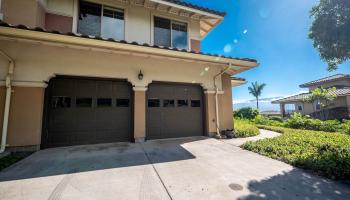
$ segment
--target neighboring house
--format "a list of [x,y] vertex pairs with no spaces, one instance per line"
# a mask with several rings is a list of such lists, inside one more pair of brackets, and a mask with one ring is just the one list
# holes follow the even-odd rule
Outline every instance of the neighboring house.
[[[1,119],[3,126],[3,135],[7,137],[6,143],[10,148],[22,147],[35,149],[60,146],[101,143],[142,141],[149,139],[156,139],[208,135],[212,135],[223,129],[232,129],[232,84],[236,85],[246,82],[231,76],[257,66],[257,61],[253,59],[227,57],[202,53],[200,49],[200,41],[224,19],[225,13],[175,0],[6,0],[0,1],[3,21],[0,25],[0,50],[14,60],[13,66],[4,56],[0,58],[0,72],[1,78],[0,99]],[[9,108],[9,116],[7,124],[7,108]],[[10,106],[4,102],[10,99]]]
[[[350,110],[350,75],[346,74],[336,74],[338,75],[331,76],[300,85],[301,88],[308,88],[310,92],[296,95],[280,99],[272,102],[276,104],[280,104],[281,109],[281,113],[283,117],[287,116],[293,112],[299,112],[304,115],[310,115],[315,118],[323,119],[324,118],[323,114],[326,109],[328,118],[333,119],[340,119],[349,118]],[[334,87],[337,89],[331,94],[335,94],[337,97],[323,112],[321,107],[320,102],[308,103],[303,100],[310,96],[312,90],[318,88],[322,88],[326,89]],[[286,111],[286,107],[292,105],[293,109],[287,110]]]

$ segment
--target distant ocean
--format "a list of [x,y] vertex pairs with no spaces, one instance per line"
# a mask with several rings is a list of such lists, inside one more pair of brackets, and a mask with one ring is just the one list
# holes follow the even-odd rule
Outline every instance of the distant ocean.
[[[271,102],[278,99],[282,98],[284,97],[274,97],[270,98],[263,98],[259,100],[259,109],[261,112],[272,111],[280,111],[280,109],[279,104],[272,104]],[[249,107],[256,108],[256,100],[247,100],[249,101],[237,102],[233,101],[233,106],[234,110],[236,110],[245,107]]]

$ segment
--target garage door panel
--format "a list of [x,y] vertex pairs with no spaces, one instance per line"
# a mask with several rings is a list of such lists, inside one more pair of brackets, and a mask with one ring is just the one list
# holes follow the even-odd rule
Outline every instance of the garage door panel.
[[[201,86],[189,84],[187,85],[182,84],[160,83],[151,83],[147,92],[147,98],[148,102],[147,107],[147,115],[146,124],[147,138],[150,139],[173,138],[179,137],[198,136],[203,135],[203,108],[201,104],[203,92]],[[196,99],[195,107],[192,107],[191,100]],[[157,100],[160,102],[159,105],[153,102]],[[150,100],[154,103],[149,104]]]
[[[132,92],[131,87],[128,83],[123,81],[85,79],[71,78],[54,78],[50,83],[47,128],[47,135],[46,147],[84,144],[89,144],[105,142],[110,142],[129,141],[131,136],[131,100]],[[117,106],[117,100],[122,96],[122,100]]]

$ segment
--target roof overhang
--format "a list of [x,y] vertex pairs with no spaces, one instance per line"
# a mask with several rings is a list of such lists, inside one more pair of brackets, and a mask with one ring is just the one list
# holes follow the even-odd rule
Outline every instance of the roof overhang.
[[246,84],[247,82],[246,80],[242,78],[232,77],[231,78],[231,86],[234,87],[240,86]]
[[198,62],[208,64],[227,66],[229,63],[233,66],[227,73],[232,75],[244,71],[248,70],[258,65],[256,61],[250,60],[243,60],[216,56],[169,49],[159,48],[131,43],[125,43],[100,39],[93,39],[93,38],[55,33],[15,28],[11,27],[0,27],[0,40],[31,42],[36,44],[40,44],[75,48],[80,49],[86,49],[112,53],[129,54],[138,56],[155,57],[174,59],[179,59],[192,62]]
[[[190,4],[186,3],[179,3],[179,1],[163,0],[146,0],[145,3],[148,4],[148,7],[156,8],[158,10],[167,12],[185,17],[188,17],[192,19],[199,20],[200,22],[200,36],[202,40],[211,30],[212,30],[219,24],[221,23],[224,18],[225,14],[226,13],[211,10]],[[193,6],[188,6],[188,5],[192,5]],[[173,3],[176,2],[178,3]]]

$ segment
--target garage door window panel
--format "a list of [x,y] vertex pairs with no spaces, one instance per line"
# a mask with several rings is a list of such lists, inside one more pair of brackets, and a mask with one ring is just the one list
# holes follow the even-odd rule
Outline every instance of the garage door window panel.
[[188,107],[188,100],[177,100],[177,107]]
[[152,108],[159,107],[160,107],[160,100],[158,99],[149,99],[148,102],[148,107]]
[[197,108],[195,107],[201,107],[201,101],[199,100],[191,100],[191,107]]
[[90,107],[91,109],[92,105],[92,98],[87,98],[83,97],[83,98],[78,97],[77,99],[76,97],[76,107],[83,108],[88,108]]
[[97,101],[97,107],[100,108],[112,107],[112,99],[110,98],[98,98]]
[[70,108],[71,106],[71,98],[69,97],[58,96],[54,96],[53,98],[52,96],[51,107],[55,109],[64,108]]
[[168,107],[166,108],[170,107],[171,108],[175,107],[175,100],[169,100],[165,99],[167,100],[163,100],[163,107]]

